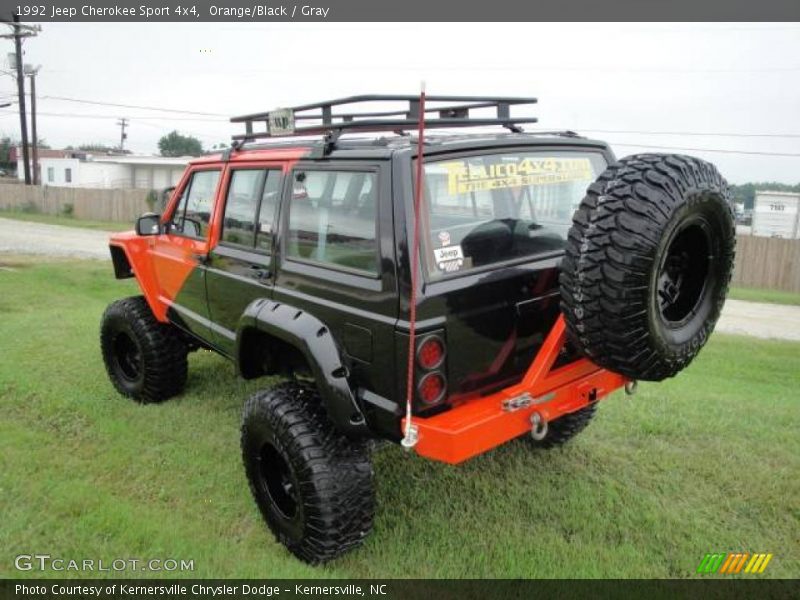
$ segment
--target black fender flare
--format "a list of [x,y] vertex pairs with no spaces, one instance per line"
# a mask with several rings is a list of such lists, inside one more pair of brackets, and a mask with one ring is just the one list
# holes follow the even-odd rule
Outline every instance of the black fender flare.
[[325,408],[331,421],[342,433],[353,436],[369,435],[366,419],[348,382],[349,370],[342,360],[339,348],[329,328],[319,319],[307,312],[290,305],[265,299],[257,299],[249,304],[239,321],[236,334],[235,355],[237,369],[241,374],[242,344],[244,332],[252,328],[272,336],[294,347],[304,355],[312,371]]

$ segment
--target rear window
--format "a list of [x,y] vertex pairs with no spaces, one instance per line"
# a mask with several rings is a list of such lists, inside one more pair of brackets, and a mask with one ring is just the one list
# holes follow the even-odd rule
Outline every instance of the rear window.
[[563,249],[574,212],[585,194],[586,189],[607,166],[603,156],[596,152],[521,152],[470,156],[425,163],[425,213],[423,219],[426,246],[423,250],[426,267],[431,278],[514,259],[522,258]]

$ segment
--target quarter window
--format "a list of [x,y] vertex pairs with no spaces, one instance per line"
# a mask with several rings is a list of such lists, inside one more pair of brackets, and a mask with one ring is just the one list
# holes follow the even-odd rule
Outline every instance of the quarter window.
[[228,244],[233,244],[252,248],[256,246],[261,250],[271,251],[272,226],[280,185],[280,170],[262,170],[238,169],[232,173],[224,215],[221,241]]
[[376,235],[377,189],[375,173],[342,171],[321,171],[303,170],[294,172],[292,196],[288,222],[287,255],[291,257],[339,266],[378,274],[378,265]]
[[214,195],[220,174],[219,170],[196,171],[184,189],[173,216],[170,229],[174,233],[190,237],[201,238],[207,237],[209,223],[213,206]]

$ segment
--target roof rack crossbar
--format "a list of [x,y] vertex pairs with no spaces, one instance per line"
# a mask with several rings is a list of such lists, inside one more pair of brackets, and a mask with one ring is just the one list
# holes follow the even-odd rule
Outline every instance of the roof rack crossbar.
[[[325,134],[336,131],[340,134],[346,132],[393,132],[420,128],[419,97],[407,95],[359,95],[272,111],[245,115],[232,118],[231,122],[245,124],[245,133],[232,136],[235,141],[243,142],[249,140]],[[514,131],[521,131],[520,125],[538,122],[533,116],[511,116],[511,106],[530,105],[537,103],[537,98],[518,97],[440,96],[426,96],[426,113],[435,113],[437,117],[426,119],[425,126],[431,128],[473,127],[498,125]],[[293,121],[313,121],[316,123],[273,132],[270,129],[270,115],[278,113],[290,113]],[[395,108],[365,112],[354,112],[350,109],[333,111],[342,107],[362,103],[407,103],[405,108]],[[495,108],[495,117],[472,116],[470,111]],[[255,131],[254,124],[264,122],[264,130]]]

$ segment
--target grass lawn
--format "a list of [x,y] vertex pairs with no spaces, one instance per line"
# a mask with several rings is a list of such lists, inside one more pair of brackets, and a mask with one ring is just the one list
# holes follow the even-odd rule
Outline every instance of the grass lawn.
[[83,228],[108,231],[122,231],[131,230],[135,227],[133,223],[125,223],[109,221],[85,220],[59,215],[40,213],[0,210],[0,218],[5,218],[33,222]]
[[732,287],[729,293],[729,297],[740,300],[778,304],[800,306],[800,293],[796,293],[778,290],[761,289],[741,287]]
[[162,405],[139,406],[118,396],[106,378],[98,348],[99,318],[108,301],[137,292],[132,281],[114,281],[110,265],[91,261],[46,264],[0,256],[0,331],[0,497],[2,501],[0,577],[26,576],[13,569],[13,557],[24,552],[110,561],[118,557],[194,559],[194,577],[656,577],[692,577],[704,553],[738,551],[774,553],[764,577],[800,577],[800,398],[800,344],[716,335],[688,371],[663,384],[642,384],[634,397],[617,394],[605,401],[595,422],[568,447],[551,451],[531,451],[522,443],[512,443],[458,467],[428,462],[391,445],[376,452],[377,514],[375,530],[363,548],[319,569],[300,564],[269,536],[248,491],[239,456],[238,427],[243,398],[266,381],[246,383],[236,379],[231,365],[206,351],[191,355],[187,393]]

